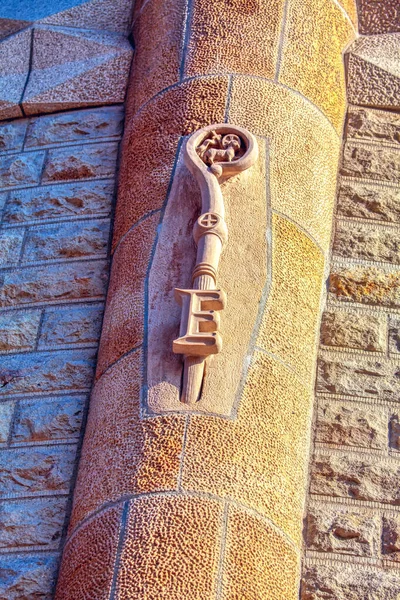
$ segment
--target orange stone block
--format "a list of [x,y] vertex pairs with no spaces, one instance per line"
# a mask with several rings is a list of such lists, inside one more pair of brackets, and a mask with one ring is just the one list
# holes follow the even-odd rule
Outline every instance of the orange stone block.
[[119,504],[100,513],[85,523],[67,543],[64,550],[62,566],[60,572],[55,596],[56,600],[84,600],[91,598],[98,600],[109,600],[120,532],[123,504]]
[[146,274],[155,238],[160,216],[157,212],[138,224],[129,231],[118,247],[114,255],[107,299],[106,310],[104,316],[97,368],[97,378],[101,375],[108,367],[127,352],[141,344],[143,340],[144,322],[144,290]]
[[116,600],[130,600],[134,598],[144,598],[162,600],[203,600],[215,598],[218,567],[220,556],[223,504],[205,497],[175,496],[141,498],[131,502],[126,535],[121,557],[121,565],[117,581]]
[[205,0],[197,0],[193,4],[193,13],[190,25],[190,34],[184,71],[185,77],[216,73],[232,73],[249,74],[269,78],[274,78],[276,67],[281,27],[285,0],[220,0],[216,3]]
[[135,222],[149,212],[160,209],[166,199],[175,158],[180,137],[188,134],[206,125],[223,121],[227,99],[228,85],[228,77],[208,77],[187,82],[167,91],[146,104],[137,116],[130,121],[124,136],[117,206],[114,227],[113,248]]
[[74,497],[73,513],[71,517],[70,527],[71,531],[78,523],[92,512],[108,502],[117,500],[126,495],[158,491],[173,490],[177,488],[184,429],[185,417],[178,415],[140,420],[139,404],[141,373],[141,352],[138,350],[129,354],[111,367],[98,381],[94,388],[91,399],[90,409]]
[[183,466],[182,487],[186,490],[212,494],[224,498],[231,498],[269,518],[279,527],[300,547],[301,541],[303,507],[306,491],[306,474],[312,402],[312,395],[292,371],[269,355],[256,351],[250,369],[239,406],[237,419],[233,421],[209,416],[191,415],[188,427]]
[[230,505],[228,517],[221,600],[296,600],[298,596],[299,574],[299,555],[287,539],[270,523],[257,516]]

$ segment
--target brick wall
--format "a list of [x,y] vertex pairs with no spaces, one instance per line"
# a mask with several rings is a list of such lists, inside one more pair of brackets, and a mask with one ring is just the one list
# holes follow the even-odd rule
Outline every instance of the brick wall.
[[319,360],[316,386],[315,439],[306,530],[306,573],[302,591],[302,600],[397,600],[400,596],[400,270],[400,117],[399,113],[352,106],[348,110],[347,139],[343,151],[327,304],[322,319]]
[[122,132],[123,113],[120,105],[105,108],[82,110],[0,124],[0,204],[1,211],[0,252],[0,599],[51,598],[64,536],[82,431],[94,370],[108,276],[110,220],[114,193],[119,138]]

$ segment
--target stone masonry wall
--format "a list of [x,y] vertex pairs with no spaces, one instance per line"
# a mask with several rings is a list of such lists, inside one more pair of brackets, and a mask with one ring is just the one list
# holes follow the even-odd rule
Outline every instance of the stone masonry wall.
[[301,600],[397,600],[400,596],[400,249],[400,113],[351,106],[348,113],[347,130],[341,169],[327,304],[322,319],[319,360],[316,387],[314,460],[311,469],[310,493],[306,527],[306,566]]
[[94,370],[108,277],[110,219],[114,193],[119,139],[122,133],[123,109],[119,105],[105,108],[81,110],[3,123],[0,127],[0,204],[1,212],[0,247],[0,600],[51,599],[63,541],[88,398]]

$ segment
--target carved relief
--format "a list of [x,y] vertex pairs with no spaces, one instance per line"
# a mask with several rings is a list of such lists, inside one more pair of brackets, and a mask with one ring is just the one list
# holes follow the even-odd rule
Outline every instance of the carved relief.
[[222,348],[222,338],[219,330],[219,316],[214,312],[224,309],[226,302],[226,294],[217,288],[217,274],[221,253],[228,238],[228,232],[224,217],[224,204],[220,184],[227,179],[250,167],[256,161],[258,154],[257,142],[251,133],[241,128],[222,124],[207,127],[194,133],[187,143],[184,156],[186,164],[196,179],[200,187],[202,199],[202,213],[195,224],[193,231],[193,235],[197,248],[196,264],[192,274],[192,289],[175,289],[175,297],[182,308],[181,315],[180,337],[173,342],[173,352],[184,355],[183,378],[181,394],[181,402],[192,405],[199,401],[203,382],[206,361],[208,356],[220,352]]

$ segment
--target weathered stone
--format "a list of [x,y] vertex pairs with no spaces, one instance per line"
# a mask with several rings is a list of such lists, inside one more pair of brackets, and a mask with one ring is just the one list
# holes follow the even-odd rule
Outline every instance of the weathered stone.
[[308,566],[305,570],[301,590],[301,600],[398,600],[400,593],[400,573],[374,569],[369,566],[365,567],[341,562],[340,565],[328,565]]
[[105,294],[108,275],[108,264],[104,261],[95,261],[83,263],[60,264],[34,268],[26,268],[3,274],[0,278],[0,306],[7,306],[41,302],[84,299],[91,298],[102,299]]
[[59,259],[63,259],[80,258],[92,256],[105,256],[107,253],[110,225],[109,219],[105,221],[100,221],[80,222],[49,225],[30,229],[26,239],[23,256],[23,262],[29,262]]
[[370,351],[384,351],[386,344],[386,321],[384,317],[374,316],[369,314],[352,312],[336,311],[324,311],[321,324],[321,344],[334,347],[344,347],[360,349]]
[[400,264],[400,233],[392,229],[388,230],[378,226],[373,229],[367,224],[337,222],[333,246],[333,254],[346,258],[357,259],[380,262],[388,262],[394,264]]
[[58,565],[58,557],[41,554],[25,554],[18,556],[8,555],[0,557],[0,600],[52,600]]
[[[12,191],[4,212],[4,222],[11,224],[50,219],[96,216],[109,216],[111,211],[111,205],[114,192],[114,183],[109,181],[91,182],[48,186],[30,189]],[[3,198],[0,194],[0,206]]]
[[15,402],[5,402],[0,404],[0,443],[5,444],[7,443],[14,411]]
[[376,146],[355,145],[348,143],[344,147],[343,159],[341,169],[341,174],[347,176],[400,183],[400,150],[376,145]]
[[388,425],[386,412],[382,411],[381,407],[363,407],[348,403],[327,401],[320,399],[318,403],[315,439],[317,442],[324,443],[353,446],[386,450],[387,446],[387,433]]
[[116,164],[118,147],[118,143],[109,143],[107,144],[99,144],[50,150],[46,163],[43,175],[43,182],[62,181],[93,178],[110,178],[115,176]]
[[59,346],[65,346],[71,344],[96,344],[100,336],[104,306],[96,304],[92,306],[69,306],[66,308],[50,308],[46,310],[42,325],[39,343],[39,348]]
[[389,419],[389,446],[396,450],[400,450],[400,420],[398,412],[394,412]]
[[352,396],[369,397],[377,397],[385,399],[398,401],[400,393],[400,364],[394,364],[388,361],[373,359],[368,360],[358,357],[328,357],[323,355],[318,362],[317,377],[317,391],[325,393],[344,394]]
[[32,447],[21,449],[2,450],[0,454],[0,497],[18,497],[22,495],[42,495],[50,492],[68,494],[76,456],[76,445],[40,447]]
[[0,352],[20,350],[26,350],[33,349],[36,341],[41,315],[40,311],[30,310],[32,311],[17,311],[0,313]]
[[359,139],[398,144],[400,143],[400,116],[398,113],[380,110],[375,110],[368,108],[354,107],[350,107],[348,112],[347,131],[347,138]]
[[382,520],[382,553],[385,559],[394,560],[392,561],[400,562],[400,518],[399,514],[394,516],[384,516]]
[[400,319],[392,317],[389,320],[389,333],[388,331],[389,339],[389,351],[395,353],[400,353]]
[[0,125],[0,152],[10,152],[12,151],[17,152],[23,149],[22,148],[28,123],[27,120],[18,119],[11,122],[5,123]]
[[320,454],[315,457],[311,470],[311,478],[310,489],[311,493],[319,495],[349,498],[378,502],[390,505],[400,505],[400,489],[398,483],[400,475],[400,463],[396,459],[386,460],[370,455],[349,454]]
[[24,235],[24,231],[20,229],[14,230],[2,231],[0,234],[0,268],[13,265],[17,263],[19,259],[21,251]]
[[[31,120],[27,133],[25,147],[46,146],[61,143],[79,143],[94,139],[92,138],[114,138],[119,137],[122,133],[123,121],[124,115],[122,106],[114,106],[95,109],[89,109],[39,117]],[[0,130],[0,149],[1,147],[1,128]]]
[[0,188],[4,188],[14,186],[25,186],[39,184],[45,152],[30,152],[30,153],[7,155],[0,157]]
[[87,390],[91,386],[95,361],[95,350],[70,350],[57,352],[8,355],[0,356],[0,396],[11,394],[29,394],[35,392],[51,392],[61,390]]
[[306,541],[308,549],[324,552],[362,556],[375,556],[378,550],[380,541],[380,515],[365,511],[332,506],[325,506],[321,507],[311,506],[308,511]]
[[400,31],[400,6],[398,0],[384,0],[384,3],[380,0],[358,0],[359,30],[360,34],[366,35],[370,35],[386,33]]
[[0,549],[24,550],[32,546],[38,546],[47,549],[58,549],[65,518],[67,498],[41,498],[13,501],[0,501]]
[[65,440],[77,438],[79,437],[85,403],[85,397],[61,397],[46,401],[39,399],[26,402],[22,401],[20,402],[13,428],[11,443],[15,444],[39,442],[48,442],[54,440]]
[[364,182],[346,181],[341,182],[338,198],[338,214],[349,217],[364,218],[382,221],[395,222],[400,222],[400,190],[389,187]]
[[367,267],[354,265],[350,267],[338,267],[333,265],[331,271],[329,282],[329,293],[339,301],[348,302],[354,302],[372,305],[379,305],[389,307],[400,307],[400,271],[389,272],[375,267]]

